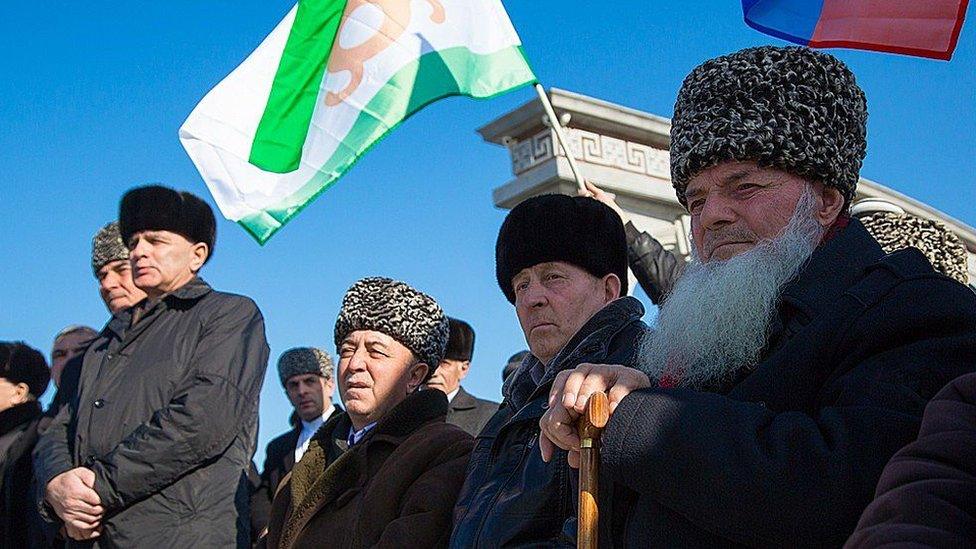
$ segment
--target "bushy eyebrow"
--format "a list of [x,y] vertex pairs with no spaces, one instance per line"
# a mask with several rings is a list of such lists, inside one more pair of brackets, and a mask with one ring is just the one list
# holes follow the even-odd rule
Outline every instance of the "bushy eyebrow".
[[[743,168],[727,175],[720,180],[718,186],[722,187],[739,182],[753,172],[753,170],[748,168]],[[689,190],[686,189],[685,198],[688,201],[702,194],[701,189]]]

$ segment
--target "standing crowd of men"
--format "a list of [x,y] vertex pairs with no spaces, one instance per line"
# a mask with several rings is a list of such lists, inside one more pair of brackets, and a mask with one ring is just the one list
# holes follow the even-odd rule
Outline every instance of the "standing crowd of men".
[[[672,184],[692,219],[692,260],[686,264],[628,221],[611,195],[588,182],[586,196],[543,195],[527,199],[508,213],[495,248],[497,281],[529,345],[508,361],[500,404],[475,398],[461,386],[473,359],[475,332],[467,322],[447,316],[434,297],[398,280],[364,277],[346,291],[332,332],[336,355],[314,346],[289,349],[277,361],[278,378],[293,409],[290,430],[268,443],[262,472],[254,467],[259,394],[270,354],[260,309],[251,299],[213,289],[200,275],[216,246],[216,221],[208,204],[192,194],[158,186],[132,188],[121,199],[118,220],[103,227],[93,239],[92,267],[111,318],[101,331],[73,325],[56,336],[50,371],[42,354],[21,343],[0,342],[0,547],[457,547],[572,546],[576,543],[580,442],[575,425],[592,393],[608,394],[611,415],[600,442],[600,542],[610,547],[827,546],[876,547],[892,543],[962,548],[976,544],[976,293],[967,285],[966,252],[956,237],[936,222],[853,204],[866,147],[866,100],[848,67],[830,55],[799,47],[766,46],[707,60],[686,77],[676,101],[670,141]],[[661,311],[653,327],[643,323],[644,306],[628,294],[628,269]],[[37,402],[51,378],[59,389],[46,414]]]

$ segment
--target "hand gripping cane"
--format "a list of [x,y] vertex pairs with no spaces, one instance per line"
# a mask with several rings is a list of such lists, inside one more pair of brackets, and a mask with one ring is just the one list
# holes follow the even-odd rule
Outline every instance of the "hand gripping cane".
[[587,401],[584,414],[579,418],[577,425],[580,442],[578,531],[578,549],[596,549],[598,537],[598,499],[599,441],[602,430],[607,424],[609,417],[609,403],[606,393],[598,392],[591,395]]

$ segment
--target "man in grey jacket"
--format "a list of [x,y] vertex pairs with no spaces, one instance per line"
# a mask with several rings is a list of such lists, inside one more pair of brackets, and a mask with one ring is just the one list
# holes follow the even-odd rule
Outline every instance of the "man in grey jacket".
[[149,296],[131,308],[117,311],[85,354],[78,392],[56,417],[34,451],[35,475],[43,493],[42,509],[48,517],[62,523],[70,546],[93,540],[95,546],[218,547],[249,546],[246,474],[254,449],[257,426],[258,398],[269,354],[261,313],[250,298],[215,291],[197,275],[212,254],[215,242],[215,219],[209,206],[195,195],[158,186],[131,189],[122,199],[119,218],[122,238],[129,248],[133,280]]

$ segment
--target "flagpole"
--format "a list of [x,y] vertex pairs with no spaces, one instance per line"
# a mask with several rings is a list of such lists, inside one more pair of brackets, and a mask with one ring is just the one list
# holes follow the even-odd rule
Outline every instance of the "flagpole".
[[583,178],[578,165],[570,150],[568,142],[558,118],[555,114],[554,110],[549,98],[541,84],[535,83],[534,87],[539,97],[549,121],[550,125],[554,132],[558,142],[565,152],[572,173],[582,195],[587,193]]

